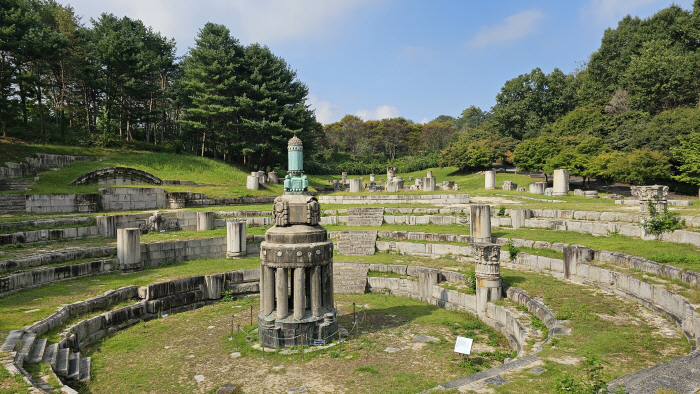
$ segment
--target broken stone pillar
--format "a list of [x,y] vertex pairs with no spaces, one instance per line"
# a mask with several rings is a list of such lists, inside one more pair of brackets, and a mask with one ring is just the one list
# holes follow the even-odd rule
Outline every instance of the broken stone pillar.
[[227,251],[226,258],[243,258],[247,256],[246,243],[246,221],[235,219],[227,222]]
[[424,182],[424,178],[422,177],[418,177],[416,178],[415,179],[415,186],[422,188]]
[[491,242],[491,220],[490,205],[485,204],[470,205],[470,233],[472,242]]
[[423,178],[423,191],[427,191],[426,192],[430,191],[435,191],[436,185],[436,178],[430,177],[427,177]]
[[517,188],[517,184],[512,182],[513,181],[504,181],[502,187],[503,190],[508,191],[515,191]]
[[502,280],[500,274],[500,245],[489,243],[471,243],[470,246],[476,263],[475,267],[476,287],[476,303],[478,316],[487,316],[487,303],[501,300],[502,294]]
[[667,198],[669,186],[657,185],[651,186],[631,186],[631,194],[639,199],[640,211],[640,218],[650,218],[649,207],[648,209],[649,203],[654,207],[657,213],[663,213],[666,208],[668,203]]
[[393,178],[395,174],[396,168],[394,167],[387,167],[387,182],[391,181]]
[[569,188],[569,173],[568,169],[558,169],[554,170],[553,177],[553,187],[552,196],[568,196]]
[[246,181],[246,189],[251,190],[258,190],[259,188],[259,181],[257,176],[257,172],[256,175],[251,175],[247,176]]
[[427,179],[428,178],[432,178],[433,176],[432,171],[430,170],[428,170],[426,174]]
[[362,191],[362,180],[358,178],[356,179],[350,179],[349,182],[350,186],[348,191],[356,193]]
[[131,271],[144,269],[141,261],[140,238],[141,232],[139,228],[125,228],[117,230],[117,257],[119,261],[119,269],[122,271]]
[[270,183],[273,184],[279,184],[279,173],[275,172],[276,171],[272,171],[268,173],[268,178]]
[[546,186],[546,182],[537,182],[533,183],[529,183],[529,193],[536,194],[544,195]]
[[196,227],[197,231],[204,231],[212,229],[214,226],[214,212],[209,211],[207,212],[197,212],[196,217]]
[[495,190],[496,186],[496,171],[494,170],[490,170],[488,171],[484,171],[485,179],[485,189],[488,190]]
[[170,209],[178,209],[185,208],[188,195],[188,193],[184,192],[174,192],[172,193],[167,193],[168,200]]
[[563,256],[564,254],[563,262],[564,278],[569,279],[572,275],[576,275],[577,271],[577,263],[586,263],[593,260],[594,254],[592,249],[578,246],[568,246],[563,249]]
[[266,187],[266,176],[264,171],[262,170],[257,172],[258,179],[259,183],[259,187]]
[[375,174],[371,173],[373,174],[370,174],[369,179],[370,183],[375,182],[376,182],[376,178]]
[[510,211],[512,229],[518,229],[525,226],[525,220],[532,217],[532,211],[529,209],[514,209]]
[[347,184],[348,174],[347,172],[342,172],[341,176],[342,178],[342,182],[343,184]]

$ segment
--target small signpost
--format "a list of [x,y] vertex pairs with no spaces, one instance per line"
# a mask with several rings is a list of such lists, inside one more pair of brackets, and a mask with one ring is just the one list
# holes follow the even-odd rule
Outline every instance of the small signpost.
[[313,345],[325,345],[326,343],[326,341],[324,340],[314,340],[313,343]]
[[458,336],[455,343],[454,352],[459,353],[465,355],[467,355],[467,359],[471,351],[471,348],[473,343],[473,339],[464,337]]

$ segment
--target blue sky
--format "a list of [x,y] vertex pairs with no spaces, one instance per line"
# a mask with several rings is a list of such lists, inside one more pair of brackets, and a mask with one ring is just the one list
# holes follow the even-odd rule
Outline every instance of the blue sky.
[[[671,4],[671,0],[582,0],[530,1],[350,0],[73,0],[59,1],[64,4],[70,4],[86,25],[103,12],[139,19],[164,35],[177,41],[179,55],[184,55],[191,46],[198,31],[207,22],[225,24],[243,45],[258,42],[268,46],[275,54],[284,58],[309,88],[309,103],[316,112],[317,119],[325,124],[340,120],[345,114],[355,114],[366,120],[401,116],[419,123],[428,121],[442,114],[458,117],[463,110],[473,104],[486,111],[495,104],[495,97],[505,81],[538,67],[548,74],[556,67],[567,73],[572,72],[598,48],[605,29],[616,26],[618,21],[627,14],[646,18]],[[692,0],[675,0],[683,9],[692,9]]]

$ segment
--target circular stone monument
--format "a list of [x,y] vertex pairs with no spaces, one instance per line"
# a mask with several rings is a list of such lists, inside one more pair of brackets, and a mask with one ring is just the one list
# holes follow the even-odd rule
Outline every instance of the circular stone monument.
[[267,231],[260,248],[260,262],[261,266],[260,283],[261,294],[258,333],[260,343],[273,348],[302,345],[310,343],[314,340],[330,340],[337,336],[338,326],[333,295],[333,242],[327,238],[327,230],[320,225],[320,205],[315,197],[308,195],[308,181],[303,173],[301,140],[295,137],[290,140],[288,145],[289,165],[288,174],[285,179],[285,195],[276,198],[273,207],[275,225]]

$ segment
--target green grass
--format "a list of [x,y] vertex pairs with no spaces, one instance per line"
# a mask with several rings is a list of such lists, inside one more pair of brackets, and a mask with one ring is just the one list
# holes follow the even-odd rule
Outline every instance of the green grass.
[[[130,285],[144,286],[153,283],[192,276],[219,273],[233,270],[254,268],[259,267],[259,259],[256,255],[242,260],[214,259],[203,259],[185,262],[179,262],[131,273],[118,273],[87,277],[57,283],[23,291],[0,299],[0,313],[3,317],[0,321],[0,339],[4,339],[10,330],[22,328],[53,313],[58,306],[86,299],[103,293],[108,290]],[[37,311],[26,313],[31,310]]]
[[[351,392],[400,393],[421,391],[470,373],[453,354],[454,335],[473,335],[477,343],[494,343],[494,352],[477,356],[484,364],[495,365],[501,362],[502,355],[510,352],[505,338],[470,314],[448,311],[408,298],[371,294],[358,295],[336,295],[336,304],[346,313],[339,317],[340,324],[349,328],[352,324],[352,304],[356,303],[358,312],[366,317],[361,328],[368,333],[352,336],[341,345],[304,354],[280,354],[265,352],[265,360],[260,360],[261,352],[252,348],[256,336],[248,343],[243,333],[238,337],[240,357],[232,359],[229,354],[235,351],[236,341],[229,341],[231,315],[235,313],[244,330],[249,331],[256,326],[249,326],[249,307],[253,306],[255,316],[258,311],[257,298],[246,298],[231,302],[222,302],[196,310],[136,325],[104,340],[90,349],[84,350],[84,354],[93,358],[93,380],[82,388],[92,393],[133,392],[207,392],[226,383],[241,384],[246,393],[262,392],[305,385],[310,388],[322,383],[325,388],[334,391],[345,389]],[[411,343],[412,334],[432,335],[441,338],[440,342],[426,345],[419,350],[405,348],[397,353],[384,352],[385,347]],[[204,374],[204,385],[197,385],[192,377],[196,374]],[[407,358],[416,362],[403,362]]]

